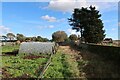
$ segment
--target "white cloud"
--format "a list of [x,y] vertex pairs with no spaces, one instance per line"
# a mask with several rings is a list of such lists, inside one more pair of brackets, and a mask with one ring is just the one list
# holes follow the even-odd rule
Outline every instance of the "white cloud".
[[78,8],[83,6],[86,7],[86,5],[87,5],[85,0],[81,0],[82,2],[82,4],[78,4],[81,3],[75,0],[51,0],[49,3],[48,8],[61,11],[65,12],[72,11],[74,7],[75,8]]
[[41,18],[50,22],[56,22],[58,20],[54,17],[52,17],[48,15],[44,15],[46,16],[42,16]]
[[12,31],[8,28],[4,26],[1,26],[0,24],[0,34],[2,35],[10,32]]
[[67,32],[71,33],[72,31],[72,29],[67,29]]
[[106,12],[114,10],[118,10],[118,3],[116,2],[111,2],[113,3],[109,2],[89,2],[89,5],[92,5],[90,4],[95,5],[95,8],[96,6],[98,10],[102,12]]
[[80,35],[80,32],[76,32],[76,31],[77,30],[67,29],[67,31],[69,34],[73,34]]
[[113,2],[114,3],[106,2],[101,2],[97,1],[99,2],[95,1],[95,2],[87,0],[52,0],[49,2],[49,6],[48,4],[47,8],[59,11],[68,12],[74,11],[73,10],[74,8],[89,7],[91,5],[95,6],[98,10],[102,10],[107,11],[112,10],[116,8],[117,9],[116,7],[119,7],[117,5],[119,4],[116,2],[117,3]]
[[46,27],[50,28],[54,28],[54,26],[52,25]]
[[43,16],[41,18],[49,22],[60,22],[65,21],[65,18],[58,19],[54,17],[47,15]]
[[45,29],[48,28],[46,29],[50,28],[48,29],[53,28],[56,26],[52,25],[48,25],[50,26],[37,26],[38,29]]

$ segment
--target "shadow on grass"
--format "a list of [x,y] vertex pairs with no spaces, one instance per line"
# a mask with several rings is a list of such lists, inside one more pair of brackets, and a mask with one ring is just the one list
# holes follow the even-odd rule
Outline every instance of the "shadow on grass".
[[[83,72],[86,74],[86,78],[88,79],[93,78],[120,78],[120,69],[119,65],[117,65],[111,60],[106,60],[105,58],[98,55],[90,52],[81,48],[77,45],[73,44],[68,45],[71,47],[71,50],[75,50],[78,51],[78,55],[81,55],[83,60],[87,62],[87,64],[81,67],[81,65],[78,66],[80,70],[82,67]],[[79,60],[76,60],[78,61],[78,65],[79,63],[80,65]]]
[[16,56],[17,55],[19,50],[14,50],[11,52],[4,52],[3,51],[2,56]]

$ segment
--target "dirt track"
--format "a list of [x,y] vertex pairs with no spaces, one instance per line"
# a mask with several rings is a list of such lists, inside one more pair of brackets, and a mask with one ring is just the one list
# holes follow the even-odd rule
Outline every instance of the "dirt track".
[[75,50],[70,48],[70,46],[60,46],[59,48],[66,54],[73,54],[74,55],[79,53],[79,52]]

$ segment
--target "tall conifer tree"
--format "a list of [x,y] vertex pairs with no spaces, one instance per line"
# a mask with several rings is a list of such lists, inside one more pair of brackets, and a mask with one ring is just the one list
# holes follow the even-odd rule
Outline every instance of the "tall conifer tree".
[[90,6],[88,10],[88,8],[83,8],[83,7],[80,9],[74,9],[74,13],[72,14],[72,18],[68,19],[71,27],[72,26],[73,26],[72,29],[77,29],[75,30],[80,31],[81,35],[81,38],[84,38],[85,42],[92,43],[98,43],[102,41],[104,39],[105,35],[104,32],[105,34],[105,30],[103,30],[103,26],[104,27],[101,18],[100,20],[101,14],[99,14],[99,11],[95,9],[95,7]]

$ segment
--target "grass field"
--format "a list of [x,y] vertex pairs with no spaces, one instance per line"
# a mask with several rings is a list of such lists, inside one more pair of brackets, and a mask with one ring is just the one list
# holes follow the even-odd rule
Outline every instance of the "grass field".
[[40,72],[39,73],[40,68],[42,68],[45,63],[46,63],[48,59],[47,58],[43,58],[31,59],[33,60],[29,59],[24,59],[18,56],[5,56],[3,57],[2,58],[2,63],[3,73],[3,77],[7,78],[8,76],[9,78],[12,77],[10,78],[18,77],[22,76],[23,78],[23,75],[26,75],[30,77],[37,78],[37,76],[38,76]]
[[20,49],[19,48],[20,45],[15,45],[13,46],[2,46],[2,53],[8,52],[12,52],[14,50]]
[[[44,66],[48,59],[49,58],[42,58],[32,59],[26,58],[26,59],[22,56],[16,55],[18,56],[2,56],[2,64],[1,68],[2,66],[3,75],[0,76],[4,78],[10,77],[9,78],[25,77],[29,77],[36,78],[39,76],[40,71],[42,71],[42,67]],[[45,78],[62,78],[75,77],[79,77],[79,71],[77,67],[78,65],[78,63],[71,58],[74,58],[74,56],[67,54],[65,54],[60,48],[57,53],[53,55],[51,63],[47,70],[43,76]],[[15,49],[15,48],[18,49],[19,47],[20,46],[12,47],[12,50],[11,50],[10,46],[4,46],[2,51],[5,52],[10,52],[8,51],[13,52],[11,51]],[[44,56],[43,54],[42,56]]]
[[[107,61],[103,58],[98,55],[91,53],[87,51],[81,50],[79,51],[74,49],[70,49],[72,48],[68,46],[60,46],[57,52],[57,53],[52,56],[51,62],[49,66],[46,70],[42,77],[45,78],[79,78],[87,80],[87,78],[119,78],[120,74],[120,68],[111,61]],[[47,62],[49,58],[49,55],[45,55],[41,54],[43,55],[21,56],[20,55],[14,56],[12,55],[2,56],[2,65],[0,66],[2,69],[3,74],[1,75],[0,76],[4,78],[35,78],[39,77],[40,73]],[[20,46],[12,47],[12,50],[7,46],[5,46],[1,49],[3,49],[3,52],[7,52],[14,50],[15,48],[18,49],[19,47]]]
[[[31,55],[27,56],[29,55],[24,56],[18,55],[17,56],[11,55],[4,55],[6,56],[2,56],[2,65],[0,66],[2,69],[2,75],[0,75],[2,78],[9,78],[24,77],[22,78],[26,77],[24,78],[28,77],[37,78],[42,70],[42,69],[46,63],[49,58],[49,55],[33,55],[29,56]],[[2,48],[2,52],[12,52],[14,50],[19,49],[19,45],[15,45],[17,46],[3,46]]]
[[44,75],[45,78],[79,78],[83,80],[86,80],[90,78],[120,78],[120,70],[119,66],[114,64],[115,63],[110,60],[108,60],[108,61],[102,57],[100,57],[100,56],[93,53],[91,53],[87,51],[81,50],[79,51],[72,49],[68,46],[61,46],[61,50],[59,47],[58,53],[54,55],[54,58],[53,56],[52,61],[50,67],[49,67]]

